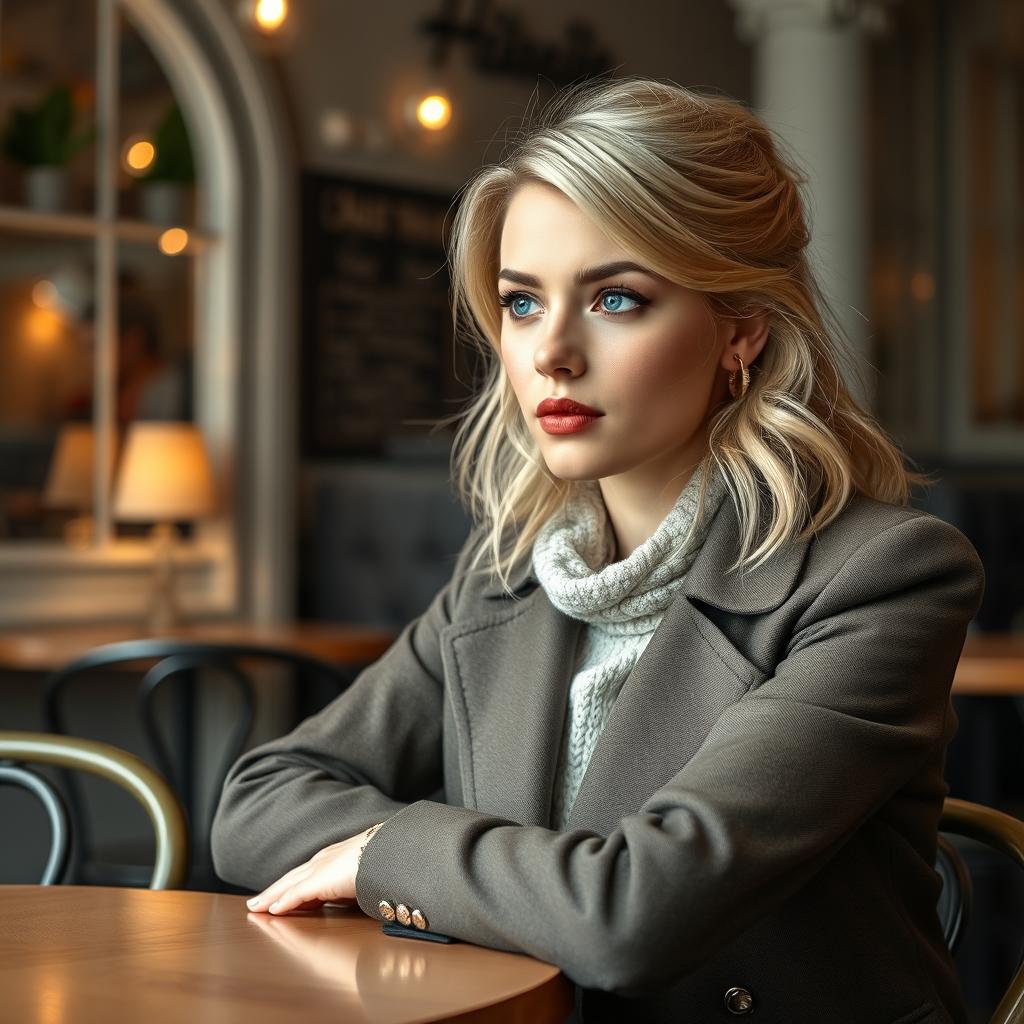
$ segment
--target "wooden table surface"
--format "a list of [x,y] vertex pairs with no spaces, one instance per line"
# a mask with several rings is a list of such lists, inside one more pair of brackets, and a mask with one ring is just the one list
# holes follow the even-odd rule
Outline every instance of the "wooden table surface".
[[980,633],[967,636],[957,668],[952,691],[959,695],[997,696],[1014,695],[1024,695],[1024,634],[991,634]]
[[[60,667],[91,648],[109,642],[157,636],[213,642],[251,643],[289,648],[338,663],[370,663],[385,653],[397,635],[394,631],[332,623],[300,622],[277,626],[232,621],[196,623],[161,633],[153,633],[136,624],[116,624],[83,626],[6,628],[0,631],[0,668],[47,672]],[[978,634],[968,635],[956,672],[953,687],[954,693],[971,695],[1024,695],[1024,634]]]
[[572,1010],[573,986],[555,967],[532,958],[462,943],[444,944],[383,935],[380,923],[365,916],[357,907],[334,908],[277,918],[247,913],[243,897],[212,893],[66,886],[1,886],[0,891],[0,1019],[25,1024],[111,1024],[139,1021],[151,1024],[193,1022],[262,1024],[266,1022],[407,1024],[443,1020],[561,1024]]
[[176,639],[214,643],[219,642],[281,647],[337,663],[368,663],[377,659],[386,651],[397,635],[394,631],[372,627],[323,622],[298,622],[280,625],[267,625],[242,621],[225,620],[195,622],[164,631],[153,631],[138,623],[25,627],[0,629],[0,668],[48,672],[60,667],[94,647],[113,642],[153,638]]

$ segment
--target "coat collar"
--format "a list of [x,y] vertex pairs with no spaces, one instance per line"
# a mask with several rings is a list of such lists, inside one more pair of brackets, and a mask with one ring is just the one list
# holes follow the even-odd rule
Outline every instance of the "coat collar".
[[[793,542],[744,576],[726,575],[740,531],[730,498],[721,504],[677,598],[673,600],[615,700],[584,774],[568,823],[606,834],[648,794],[655,790],[698,750],[719,714],[751,684],[749,674],[736,675],[740,652],[723,662],[724,636],[715,641],[715,628],[695,602],[754,615],[780,606],[795,587],[809,543]],[[458,749],[459,789],[452,798],[472,808],[519,822],[549,827],[574,665],[584,623],[555,609],[532,572],[532,557],[524,556],[509,578],[518,600],[510,600],[496,580],[483,589],[475,613],[451,623],[441,631],[442,657]],[[654,738],[666,729],[674,738],[666,757]],[[623,751],[639,752],[629,771],[623,771]]]
[[[736,556],[740,533],[738,517],[730,496],[726,494],[718,509],[696,558],[688,571],[681,589],[682,594],[724,611],[746,614],[761,614],[779,607],[792,592],[803,565],[810,540],[806,538],[790,541],[761,563],[740,573],[727,571]],[[519,597],[540,584],[532,568],[532,554],[528,552],[513,566],[509,580],[513,592]],[[490,599],[508,598],[499,580],[493,579],[482,589],[483,596]],[[768,527],[766,513],[762,512],[761,531]]]

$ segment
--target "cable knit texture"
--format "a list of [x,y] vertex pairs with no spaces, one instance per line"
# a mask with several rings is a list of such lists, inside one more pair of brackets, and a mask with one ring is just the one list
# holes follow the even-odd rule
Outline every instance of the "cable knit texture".
[[656,531],[624,560],[611,562],[617,545],[598,482],[584,482],[562,513],[551,518],[537,535],[532,552],[534,572],[552,604],[567,615],[585,622],[577,652],[556,776],[553,805],[554,827],[563,830],[591,755],[619,690],[649,641],[702,544],[711,521],[728,490],[719,470],[713,466],[701,521],[695,522],[702,467],[697,469]]

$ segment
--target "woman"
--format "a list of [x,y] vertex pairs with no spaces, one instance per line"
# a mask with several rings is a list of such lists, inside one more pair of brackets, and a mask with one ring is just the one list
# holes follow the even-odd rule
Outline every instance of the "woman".
[[[226,880],[262,889],[249,908],[277,914],[353,897],[366,914],[556,963],[578,987],[574,1019],[709,1022],[753,1013],[764,1024],[966,1021],[955,972],[936,917],[935,837],[944,794],[943,756],[956,725],[948,695],[967,627],[980,603],[985,575],[975,550],[957,529],[908,505],[910,485],[925,482],[846,389],[838,368],[837,340],[806,259],[807,230],[796,175],[761,122],[735,102],[652,80],[628,79],[578,86],[559,94],[500,164],[483,169],[462,196],[451,241],[456,315],[487,357],[489,373],[457,434],[453,458],[458,486],[476,524],[446,587],[348,691],[289,735],[244,754],[227,779],[212,838],[216,869]],[[544,404],[569,399],[589,409],[550,415]]]

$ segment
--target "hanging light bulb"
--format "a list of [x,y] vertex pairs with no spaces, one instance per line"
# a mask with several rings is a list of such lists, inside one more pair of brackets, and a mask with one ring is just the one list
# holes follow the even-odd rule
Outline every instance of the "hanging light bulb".
[[141,136],[134,136],[125,142],[122,152],[122,163],[128,173],[137,176],[151,166],[156,154],[155,146],[148,138]]
[[253,20],[258,29],[268,34],[273,34],[279,30],[288,16],[288,5],[287,0],[257,0],[253,9]]
[[179,227],[173,227],[166,230],[161,234],[158,244],[161,251],[166,255],[176,255],[184,251],[189,242],[188,231]]
[[452,112],[451,103],[448,97],[442,93],[434,92],[423,97],[418,103],[416,109],[416,117],[419,124],[430,131],[439,131],[446,127],[451,119]]

